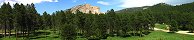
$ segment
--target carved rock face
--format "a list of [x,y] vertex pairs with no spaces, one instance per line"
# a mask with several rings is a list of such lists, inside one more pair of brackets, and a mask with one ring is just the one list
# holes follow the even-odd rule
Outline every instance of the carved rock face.
[[100,14],[101,12],[100,13],[100,8],[96,6],[92,6],[89,4],[85,4],[83,5],[79,5],[72,8],[71,9],[72,13],[76,13],[76,10],[80,10],[78,11],[85,13],[89,13],[91,11],[92,14]]

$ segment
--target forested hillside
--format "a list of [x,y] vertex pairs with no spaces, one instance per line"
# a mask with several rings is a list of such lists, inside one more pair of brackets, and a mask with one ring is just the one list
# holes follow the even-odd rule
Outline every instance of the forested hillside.
[[[132,12],[127,13],[127,11],[124,13],[121,12],[117,13],[112,9],[107,12],[108,13],[102,14],[92,14],[91,12],[88,14],[83,13],[79,11],[75,12],[77,13],[72,13],[70,10],[70,9],[65,10],[57,11],[52,14],[49,14],[45,11],[43,14],[43,15],[38,14],[34,6],[36,6],[34,4],[30,4],[26,5],[16,3],[12,8],[9,3],[5,3],[1,6],[0,11],[0,27],[2,31],[0,36],[2,37],[11,36],[11,34],[15,35],[15,36],[17,40],[17,37],[26,36],[22,38],[30,40],[32,35],[38,35],[37,31],[42,30],[51,30],[55,32],[59,32],[56,34],[61,36],[58,37],[61,38],[63,40],[74,40],[78,38],[85,38],[90,40],[94,40],[105,39],[110,36],[116,36],[125,37],[134,36],[138,36],[142,37],[149,34],[153,29],[155,27],[155,23],[165,24],[170,25],[169,27],[171,32],[175,32],[179,30],[188,30],[193,33],[194,29],[194,7],[194,3],[190,3],[181,5],[174,6],[167,4],[163,3],[157,4],[153,6],[148,7],[148,8],[141,11],[134,11],[136,12],[130,11]],[[11,31],[12,30],[13,30],[15,31]]]
[[[136,11],[132,11],[136,13],[133,14],[138,13],[146,13],[150,14],[150,17],[151,15],[154,19],[152,20],[155,20],[156,23],[164,24],[162,23],[167,24],[172,26],[175,26],[175,30],[176,29],[179,30],[177,29],[184,30],[193,30],[192,24],[193,26],[192,22],[193,24],[193,17],[194,9],[193,11],[194,6],[191,5],[194,5],[194,3],[190,3],[179,5],[173,6],[169,4],[162,3],[158,3],[160,4],[157,4],[153,6],[151,6],[145,10],[137,12]],[[173,28],[174,28],[174,27],[171,27]]]
[[127,8],[120,10],[114,12],[118,13],[132,13],[142,11],[149,8],[151,6],[146,6],[142,7],[137,7]]

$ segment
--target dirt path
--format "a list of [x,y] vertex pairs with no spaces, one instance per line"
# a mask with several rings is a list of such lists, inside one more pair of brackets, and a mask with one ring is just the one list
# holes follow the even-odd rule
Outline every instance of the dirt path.
[[[193,35],[194,35],[194,33],[186,33],[190,31],[177,31],[179,32],[175,32],[181,34]],[[154,30],[164,31],[165,32],[169,32],[169,30],[160,29],[158,28],[154,28]]]

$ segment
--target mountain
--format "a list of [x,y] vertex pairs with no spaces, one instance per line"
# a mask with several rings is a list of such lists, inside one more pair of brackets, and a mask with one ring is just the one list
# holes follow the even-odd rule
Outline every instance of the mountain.
[[93,14],[100,14],[101,12],[100,13],[100,8],[96,6],[92,6],[89,4],[82,4],[84,5],[79,5],[72,8],[70,8],[70,10],[72,13],[76,13],[77,10],[81,11],[79,12],[87,13],[91,12]]
[[162,13],[167,12],[177,11],[182,13],[187,12],[194,12],[194,8],[193,10],[194,6],[193,7],[194,3],[194,2],[190,3],[189,3],[178,5],[175,6],[164,3],[161,3],[151,6],[138,7],[130,8],[126,8],[115,12],[118,13],[132,13],[136,12],[143,11],[146,9],[146,10],[150,10],[152,12]]
[[115,12],[118,13],[131,13],[139,11],[143,11],[145,9],[149,8],[151,6],[146,6],[142,7],[138,7],[128,8],[126,8]]

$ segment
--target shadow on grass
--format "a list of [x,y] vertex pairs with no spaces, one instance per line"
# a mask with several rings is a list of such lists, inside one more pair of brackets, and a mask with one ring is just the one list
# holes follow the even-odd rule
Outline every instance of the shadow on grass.
[[29,39],[34,39],[43,38],[50,37],[46,35],[52,34],[49,32],[37,32],[29,36],[32,37]]
[[189,33],[194,33],[193,31],[188,31],[190,32],[186,32]]
[[[34,39],[43,38],[50,37],[45,35],[48,35],[52,33],[49,32],[36,32],[32,34],[28,34],[30,35],[28,37],[27,34],[22,35],[24,34],[18,34],[18,38],[29,37],[30,39]],[[14,34],[13,36],[15,36]]]
[[3,38],[5,36],[1,35],[0,34],[0,38]]
[[126,38],[127,37],[131,37],[131,35],[125,35],[120,37]]
[[174,32],[166,32],[169,33],[176,33]]
[[55,37],[51,37],[54,38],[59,38],[59,36],[53,36]]
[[36,36],[41,35],[48,35],[52,33],[48,32],[37,32],[33,34]]
[[[0,33],[0,38],[3,38],[5,36],[1,34]],[[16,36],[14,34],[9,35],[11,36]],[[8,35],[10,34],[6,34],[6,36],[10,36]]]
[[36,37],[32,37],[29,39],[34,39],[43,38],[50,37],[48,36],[38,36]]

